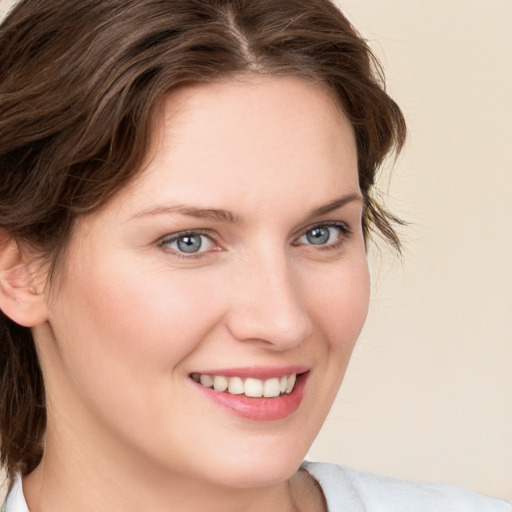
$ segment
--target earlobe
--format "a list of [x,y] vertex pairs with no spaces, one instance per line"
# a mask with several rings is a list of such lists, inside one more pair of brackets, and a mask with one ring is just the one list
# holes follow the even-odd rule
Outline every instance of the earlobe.
[[0,232],[0,308],[6,316],[15,322],[26,327],[34,327],[45,322],[47,318],[45,299],[44,295],[37,290],[29,264],[25,262],[22,253],[14,240]]

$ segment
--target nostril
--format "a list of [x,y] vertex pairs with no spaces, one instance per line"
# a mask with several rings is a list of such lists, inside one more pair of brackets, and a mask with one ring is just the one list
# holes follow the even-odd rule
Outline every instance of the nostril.
[[228,329],[234,338],[241,341],[255,341],[264,342],[281,349],[286,349],[299,344],[311,334],[312,328],[311,318],[302,301],[302,295],[297,288],[299,281],[292,275],[286,258],[276,261],[276,255],[273,251],[271,255],[260,255],[259,259],[248,266],[252,269],[252,273],[248,275],[248,268],[244,268],[244,272],[234,276],[234,293],[228,314]]

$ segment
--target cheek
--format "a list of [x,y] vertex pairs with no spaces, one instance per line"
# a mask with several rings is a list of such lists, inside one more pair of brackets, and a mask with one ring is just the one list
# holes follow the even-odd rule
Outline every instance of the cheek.
[[321,286],[312,284],[307,288],[311,290],[309,297],[310,309],[315,321],[327,342],[327,349],[331,352],[337,352],[349,357],[366,319],[369,304],[370,290],[370,284],[368,268],[366,258],[362,256],[330,273],[321,282]]
[[[111,265],[105,258],[99,266],[93,257],[71,273],[73,280],[64,284],[53,313],[52,323],[60,356],[69,379],[80,389],[82,394],[99,393],[105,398],[110,394],[114,402],[116,396],[147,396],[163,386],[172,386],[172,372],[202,341],[208,330],[215,324],[217,317],[211,303],[211,293],[206,293],[203,286],[188,274],[186,278],[177,272],[164,269],[145,272],[144,267],[129,259],[116,258]],[[197,313],[201,311],[201,322],[197,321]]]
[[[116,275],[98,276],[97,283],[104,283],[93,290],[89,290],[82,298],[85,302],[84,319],[92,330],[102,338],[101,343],[116,346],[126,357],[132,352],[135,357],[143,356],[138,362],[138,369],[146,361],[159,361],[163,366],[176,363],[194,348],[213,321],[214,314],[209,296],[198,283],[189,276],[185,279],[177,273],[165,271],[148,274],[135,274],[129,270],[136,267],[131,266],[125,271],[118,267]],[[195,321],[200,310],[202,322]]]
[[[131,438],[135,436],[142,445],[151,441],[144,439],[143,433],[157,425],[165,425],[168,431],[178,427],[169,415],[170,396],[174,405],[183,403],[183,381],[187,357],[202,344],[208,333],[216,324],[218,317],[211,300],[212,292],[189,274],[159,269],[145,272],[144,268],[130,260],[117,258],[111,266],[104,258],[101,265],[95,265],[92,258],[72,273],[73,279],[63,284],[56,301],[51,322],[54,332],[55,355],[48,366],[51,370],[51,395],[61,416],[73,411],[86,418],[94,417],[98,423]],[[125,422],[126,414],[138,416],[141,428],[133,433]]]

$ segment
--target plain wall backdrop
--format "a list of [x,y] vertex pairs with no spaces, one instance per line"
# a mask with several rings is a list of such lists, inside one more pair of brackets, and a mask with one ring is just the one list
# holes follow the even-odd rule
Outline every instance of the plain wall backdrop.
[[[372,248],[373,296],[368,321],[355,352],[339,397],[309,457],[411,480],[447,481],[485,493],[512,499],[512,55],[512,2],[508,0],[348,0],[338,3],[374,49],[384,66],[389,90],[401,106],[409,123],[409,142],[389,177],[386,172],[380,185],[391,208],[411,224],[402,231],[405,244],[404,258],[400,261],[385,248],[380,254]],[[7,10],[13,0],[0,0],[0,13]]]

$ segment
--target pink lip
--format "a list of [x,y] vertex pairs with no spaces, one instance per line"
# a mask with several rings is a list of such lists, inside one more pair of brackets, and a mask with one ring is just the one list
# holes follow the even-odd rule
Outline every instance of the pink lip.
[[[226,392],[219,392],[201,385],[195,382],[191,378],[191,381],[201,393],[216,404],[226,408],[237,415],[241,417],[255,421],[269,421],[282,419],[290,415],[297,410],[302,401],[307,380],[309,376],[309,372],[304,373],[292,371],[289,373],[284,373],[274,374],[269,377],[256,377],[255,373],[251,371],[250,376],[257,378],[270,378],[297,373],[301,373],[291,393],[272,398],[253,398],[242,395],[233,395]],[[230,375],[216,370],[212,375],[237,376],[246,377],[240,373]]]

